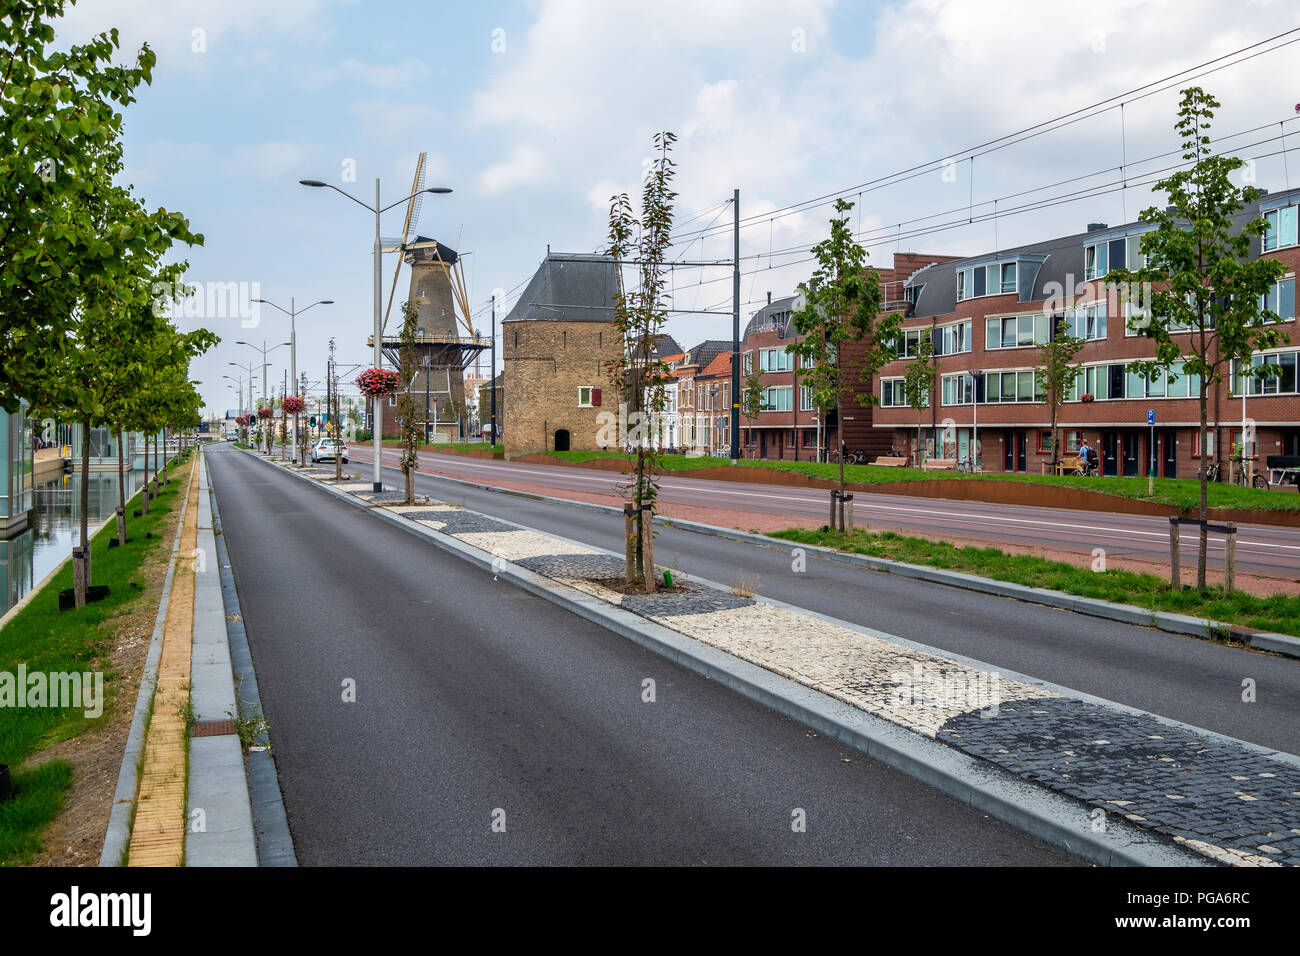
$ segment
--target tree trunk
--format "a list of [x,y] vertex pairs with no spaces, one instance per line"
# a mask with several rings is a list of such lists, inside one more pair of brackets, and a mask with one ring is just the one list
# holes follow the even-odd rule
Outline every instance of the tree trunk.
[[1206,587],[1206,572],[1208,541],[1207,521],[1208,517],[1208,471],[1209,457],[1207,453],[1207,432],[1208,416],[1207,409],[1208,395],[1206,378],[1202,375],[1200,405],[1200,449],[1201,455],[1199,515],[1200,523],[1198,544],[1197,589],[1203,591]]
[[92,582],[88,524],[89,490],[90,430],[90,421],[83,421],[81,481],[79,492],[80,504],[79,527],[79,538],[84,572],[75,576],[75,604],[78,609],[86,604],[86,590]]
[[[836,520],[833,524],[832,529],[844,532],[844,523],[843,498],[845,492],[845,445],[843,433],[842,396],[839,390],[839,380],[837,374],[836,381],[837,440],[839,462],[838,467],[838,490]],[[837,371],[838,369],[838,352],[837,354]]]
[[117,431],[118,461],[119,493],[119,500],[116,514],[117,532],[119,546],[126,544],[126,531],[125,508],[126,501],[125,488],[124,446],[123,429],[119,421]]

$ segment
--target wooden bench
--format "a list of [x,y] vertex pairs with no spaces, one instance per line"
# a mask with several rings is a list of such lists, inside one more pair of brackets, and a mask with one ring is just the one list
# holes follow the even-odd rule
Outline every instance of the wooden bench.
[[907,463],[907,459],[903,457],[879,456],[872,464],[874,465],[888,467],[905,467]]
[[922,471],[941,470],[955,470],[957,465],[957,460],[954,458],[932,458],[925,460],[922,464]]

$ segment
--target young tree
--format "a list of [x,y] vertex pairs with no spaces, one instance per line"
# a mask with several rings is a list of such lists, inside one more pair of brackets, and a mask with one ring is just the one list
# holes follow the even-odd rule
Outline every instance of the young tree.
[[1072,335],[1067,322],[1063,318],[1057,325],[1053,337],[1038,346],[1040,363],[1035,369],[1038,394],[1038,399],[1049,404],[1051,418],[1052,452],[1053,475],[1060,460],[1059,421],[1060,409],[1081,372],[1081,368],[1073,363],[1075,357],[1086,343],[1084,339]]
[[639,281],[635,291],[626,291],[621,282],[614,298],[614,324],[620,347],[619,357],[609,363],[610,377],[617,393],[626,394],[627,429],[636,454],[633,477],[626,491],[632,509],[632,530],[626,550],[628,583],[643,585],[648,593],[655,590],[653,559],[653,516],[658,493],[659,450],[651,435],[652,425],[660,422],[667,398],[661,385],[670,369],[658,356],[658,345],[663,335],[667,302],[665,261],[670,244],[675,193],[671,188],[675,163],[668,157],[676,137],[672,132],[660,132],[653,137],[656,154],[643,184],[640,217],[635,216],[626,192],[611,199],[607,255],[613,257],[619,269],[624,260],[632,259],[637,267]]
[[[811,250],[819,264],[810,279],[798,287],[804,304],[791,317],[800,337],[786,349],[801,357],[802,380],[812,391],[813,402],[824,421],[829,409],[836,409],[839,456],[839,488],[832,500],[840,503],[833,511],[840,531],[845,530],[843,498],[845,492],[843,422],[844,397],[852,391],[853,382],[839,358],[847,346],[861,347],[862,354],[858,382],[870,383],[881,366],[896,357],[895,343],[901,319],[897,314],[878,315],[882,300],[877,272],[864,267],[867,253],[853,238],[848,213],[855,204],[839,198],[834,206],[838,216],[830,219],[830,236]],[[857,395],[857,402],[864,406],[878,402],[871,389]]]
[[755,366],[746,377],[741,400],[742,411],[750,425],[756,422],[762,410],[764,394],[760,373]]
[[908,366],[902,383],[906,402],[918,415],[916,448],[917,452],[916,463],[919,468],[922,464],[923,450],[921,434],[923,412],[929,405],[934,389],[938,371],[938,366],[931,337],[928,330],[922,335],[915,357]]
[[[1137,270],[1112,269],[1106,277],[1108,283],[1144,291],[1149,308],[1129,322],[1132,329],[1155,342],[1155,357],[1128,364],[1131,371],[1155,378],[1178,375],[1171,369],[1176,363],[1199,383],[1199,448],[1207,450],[1209,392],[1234,364],[1248,363],[1253,353],[1285,341],[1275,314],[1261,309],[1262,297],[1287,270],[1279,260],[1250,258],[1252,247],[1267,230],[1267,221],[1260,217],[1237,229],[1231,217],[1261,194],[1253,186],[1235,187],[1229,175],[1246,164],[1239,158],[1212,153],[1208,131],[1219,102],[1199,87],[1183,89],[1176,129],[1183,138],[1184,159],[1193,164],[1155,184],[1168,195],[1168,207],[1150,207],[1139,218],[1156,226],[1140,240],[1147,265]],[[1200,524],[1197,578],[1198,590],[1206,587],[1208,496],[1206,468],[1200,469]]]
[[[417,405],[410,391],[420,368],[416,345],[418,322],[418,310],[412,303],[406,302],[402,304],[403,322],[400,333],[400,353],[402,389],[398,405],[398,416],[401,423],[399,432],[402,450],[400,465],[404,476],[405,504],[414,505],[414,474],[419,465],[418,451],[425,425],[417,419]],[[425,374],[429,374],[430,368],[424,368]]]

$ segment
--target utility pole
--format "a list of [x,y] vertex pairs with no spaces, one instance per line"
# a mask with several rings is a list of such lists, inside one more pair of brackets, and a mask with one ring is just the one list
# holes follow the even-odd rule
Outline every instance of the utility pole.
[[497,417],[496,390],[495,382],[496,368],[496,297],[494,292],[491,301],[491,364],[489,372],[490,409],[491,422],[492,451],[495,452],[497,431],[496,427]]
[[733,329],[731,367],[730,451],[730,459],[734,463],[740,458],[740,428],[739,424],[740,398],[740,274],[739,260],[740,250],[739,225],[739,188],[734,188],[733,195]]

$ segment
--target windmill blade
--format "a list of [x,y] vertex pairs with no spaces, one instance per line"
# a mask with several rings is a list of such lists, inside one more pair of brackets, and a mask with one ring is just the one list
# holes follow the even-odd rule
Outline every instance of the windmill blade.
[[[418,201],[420,197],[418,192],[424,181],[424,167],[426,154],[421,152],[417,160],[417,164],[412,186],[412,199],[408,202],[399,251],[404,252],[410,233],[414,213],[418,215]],[[399,255],[396,265],[387,306],[385,310],[381,331],[386,331],[388,318],[390,314],[404,256]]]

